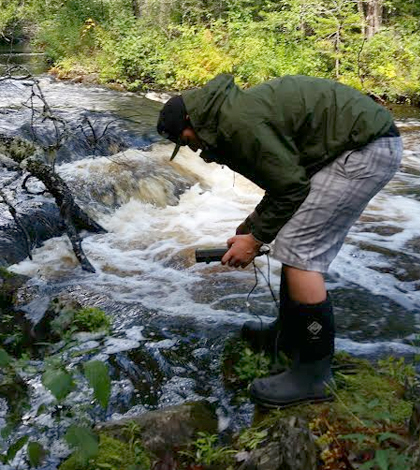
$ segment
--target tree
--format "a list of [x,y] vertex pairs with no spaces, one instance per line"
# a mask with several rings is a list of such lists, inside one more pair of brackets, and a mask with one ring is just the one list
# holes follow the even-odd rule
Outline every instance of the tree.
[[366,11],[366,22],[367,26],[366,31],[366,37],[369,39],[380,30],[382,23],[382,17],[383,7],[382,0],[367,0],[365,9]]
[[318,41],[321,50],[330,56],[334,61],[335,77],[338,79],[341,75],[341,62],[349,44],[356,38],[360,38],[361,26],[362,22],[357,8],[359,4],[354,0],[321,0],[318,5],[318,14],[311,17],[311,24]]

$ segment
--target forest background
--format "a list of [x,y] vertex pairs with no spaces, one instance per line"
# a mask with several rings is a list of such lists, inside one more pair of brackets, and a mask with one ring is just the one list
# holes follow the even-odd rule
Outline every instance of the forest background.
[[34,47],[45,52],[55,70],[63,76],[74,73],[95,75],[100,84],[119,84],[130,90],[178,90],[201,85],[219,73],[234,73],[238,83],[246,87],[286,74],[302,74],[335,79],[388,101],[420,105],[420,0],[134,0],[0,0],[0,31],[3,42],[30,41]]

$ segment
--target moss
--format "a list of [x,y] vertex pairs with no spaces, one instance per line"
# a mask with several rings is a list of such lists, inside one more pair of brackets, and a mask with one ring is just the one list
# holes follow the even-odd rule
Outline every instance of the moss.
[[346,383],[337,394],[337,405],[342,408],[342,412],[352,413],[356,413],[360,420],[370,423],[378,421],[385,421],[397,425],[402,425],[406,419],[410,416],[412,408],[412,404],[402,398],[404,392],[403,387],[392,378],[387,376],[382,376],[374,372],[373,368],[367,368],[360,370],[356,375],[344,375]]
[[0,136],[0,152],[11,158],[15,161],[20,163],[21,162],[28,157],[34,154],[36,149],[34,145],[30,142],[26,140],[16,137],[11,138],[3,136]]
[[100,438],[98,455],[93,459],[86,463],[81,461],[76,451],[64,463],[59,466],[60,470],[95,470],[105,468],[108,470],[129,470],[133,468],[137,470],[149,470],[150,466],[150,458],[137,442],[132,445],[112,438],[101,433]]
[[211,433],[217,431],[216,408],[215,404],[210,403],[205,400],[200,401],[192,402],[186,402],[184,405],[188,407],[191,419],[191,423],[196,429]]

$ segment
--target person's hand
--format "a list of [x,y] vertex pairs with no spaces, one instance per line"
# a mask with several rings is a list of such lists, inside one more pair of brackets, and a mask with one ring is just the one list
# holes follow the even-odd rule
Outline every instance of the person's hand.
[[229,249],[223,257],[221,261],[222,264],[227,264],[233,267],[246,267],[255,257],[263,243],[255,239],[252,234],[245,234],[243,235],[237,235],[227,240],[227,244]]

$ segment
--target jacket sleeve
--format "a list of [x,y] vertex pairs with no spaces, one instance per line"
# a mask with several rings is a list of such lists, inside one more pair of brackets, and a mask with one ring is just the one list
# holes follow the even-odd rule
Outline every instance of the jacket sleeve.
[[308,195],[310,188],[310,182],[306,175],[304,167],[299,164],[299,153],[291,138],[280,135],[268,123],[262,123],[251,129],[243,129],[231,136],[231,155],[227,156],[232,169],[239,172],[265,190],[265,195],[255,209],[254,215],[246,220],[255,239],[269,244],[276,236],[279,231],[293,215]]

